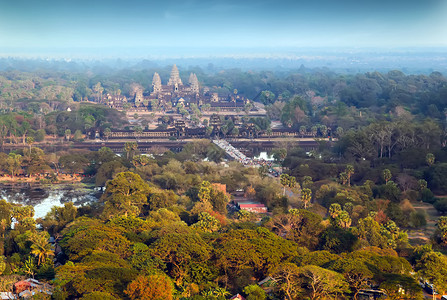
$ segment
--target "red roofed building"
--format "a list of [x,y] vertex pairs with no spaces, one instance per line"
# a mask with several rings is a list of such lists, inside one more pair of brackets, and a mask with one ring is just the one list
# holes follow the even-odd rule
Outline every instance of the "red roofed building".
[[15,292],[18,294],[26,290],[31,289],[31,283],[28,281],[22,280],[20,281],[19,281],[14,284]]
[[245,300],[246,298],[239,294],[238,294],[234,295],[234,296],[229,299],[231,300]]
[[244,210],[255,213],[267,213],[267,208],[264,204],[258,203],[243,203],[239,202],[238,205],[241,210]]
[[52,295],[53,287],[47,283],[42,283],[37,280],[31,278],[27,278],[29,279],[19,281],[14,284],[14,289],[16,294],[18,294],[20,299],[32,297],[36,292],[40,293],[44,293],[48,295]]

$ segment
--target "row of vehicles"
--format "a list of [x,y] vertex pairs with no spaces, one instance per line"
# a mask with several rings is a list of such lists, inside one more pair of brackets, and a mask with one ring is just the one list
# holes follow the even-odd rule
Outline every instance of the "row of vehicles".
[[[422,288],[423,288],[425,292],[431,295],[438,295],[438,293],[433,284],[431,284],[427,282],[421,282],[420,284]],[[447,300],[447,295],[443,295],[441,298],[441,300]]]
[[[383,290],[377,289],[361,289],[357,295],[357,299],[360,300],[378,300],[387,299],[387,295],[386,294]],[[431,295],[438,295],[438,293],[435,288],[434,285],[427,282],[422,282],[421,280],[420,285],[424,290],[427,293]],[[440,299],[443,300],[447,300],[447,295],[443,295]]]
[[377,289],[361,289],[357,295],[357,299],[360,300],[379,300],[386,299],[387,297],[386,293],[384,291]]

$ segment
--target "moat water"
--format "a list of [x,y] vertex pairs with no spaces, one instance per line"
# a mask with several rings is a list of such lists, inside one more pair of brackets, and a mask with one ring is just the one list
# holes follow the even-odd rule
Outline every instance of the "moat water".
[[0,184],[0,199],[4,199],[9,202],[33,206],[35,211],[35,218],[43,218],[50,211],[53,206],[62,206],[68,202],[73,202],[75,206],[81,206],[98,200],[97,196],[98,192],[96,188],[70,184],[55,184],[51,185],[31,184],[22,183],[20,184]]

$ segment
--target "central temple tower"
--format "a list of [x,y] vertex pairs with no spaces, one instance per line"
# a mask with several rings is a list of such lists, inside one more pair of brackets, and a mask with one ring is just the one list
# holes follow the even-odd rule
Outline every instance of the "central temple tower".
[[170,86],[181,86],[182,84],[182,82],[180,78],[178,69],[176,65],[174,64],[172,69],[171,72],[169,80],[167,85]]

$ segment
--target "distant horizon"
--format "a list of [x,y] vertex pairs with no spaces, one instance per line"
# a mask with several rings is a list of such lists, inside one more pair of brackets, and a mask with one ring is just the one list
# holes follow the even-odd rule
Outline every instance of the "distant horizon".
[[162,55],[153,55],[154,51],[146,51],[140,55],[127,55],[108,53],[101,51],[101,55],[96,56],[78,52],[74,55],[67,55],[66,50],[59,53],[37,55],[35,51],[33,55],[10,55],[2,55],[0,50],[0,71],[15,70],[29,72],[40,70],[57,71],[69,71],[82,72],[91,70],[101,73],[123,69],[138,70],[163,68],[169,65],[176,64],[182,69],[200,68],[206,72],[215,72],[220,70],[237,68],[246,71],[294,71],[302,68],[311,69],[325,68],[340,73],[386,72],[392,70],[399,70],[407,74],[429,74],[433,72],[440,72],[447,75],[447,48],[399,48],[389,49],[369,48],[357,49],[339,48],[335,49],[319,48],[302,48],[298,49],[287,49],[287,51],[250,51],[243,52],[233,48],[234,53],[224,49],[220,53],[216,51],[214,54],[192,52],[181,55],[164,51]]
[[198,48],[196,47],[184,47],[180,48],[172,47],[142,47],[138,48],[128,47],[117,47],[113,48],[103,47],[33,47],[32,49],[24,47],[5,47],[0,46],[0,58],[6,58],[29,59],[48,59],[99,60],[122,59],[136,60],[145,59],[161,60],[166,59],[191,59],[224,58],[247,59],[253,58],[270,59],[298,59],[304,56],[309,57],[321,55],[333,55],[338,56],[375,54],[379,55],[388,54],[443,54],[447,57],[447,46],[429,47],[319,47],[207,47]]

